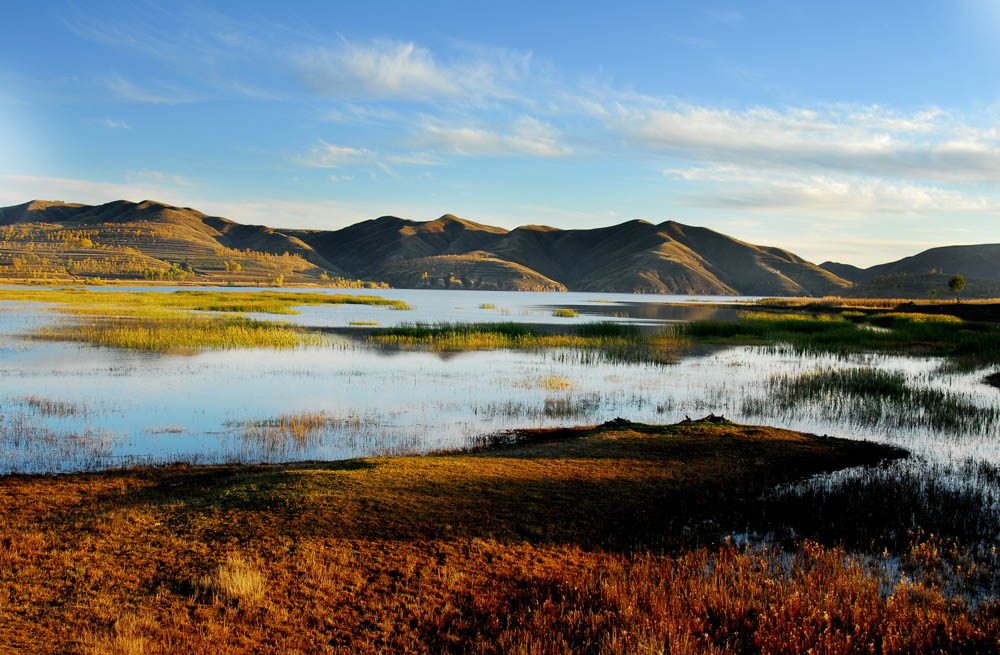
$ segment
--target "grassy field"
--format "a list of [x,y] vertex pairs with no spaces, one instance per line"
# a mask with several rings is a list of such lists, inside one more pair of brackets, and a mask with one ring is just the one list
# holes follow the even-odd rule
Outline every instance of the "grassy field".
[[995,652],[1000,634],[997,608],[949,598],[923,569],[850,555],[838,547],[803,541],[792,551],[717,543],[721,535],[753,525],[762,491],[809,474],[898,456],[897,452],[868,444],[825,439],[774,429],[705,421],[661,427],[617,421],[600,427],[519,433],[513,445],[470,453],[258,467],[170,467],[60,476],[0,477],[0,633],[6,648],[33,653],[169,653],[318,652],[341,653],[800,653],[811,647],[826,653]]

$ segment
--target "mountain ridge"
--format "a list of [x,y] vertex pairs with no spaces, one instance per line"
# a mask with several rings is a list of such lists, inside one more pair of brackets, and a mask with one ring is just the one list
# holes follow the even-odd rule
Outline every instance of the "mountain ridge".
[[639,218],[593,229],[561,229],[532,223],[509,229],[480,223],[448,213],[427,222],[385,215],[333,230],[288,229],[238,223],[231,219],[152,200],[137,202],[118,200],[99,205],[37,200],[0,209],[0,278],[28,280],[72,280],[187,279],[208,284],[315,283],[385,283],[396,287],[611,292],[724,295],[820,296],[846,293],[866,270],[825,261],[820,267],[783,248],[753,244],[713,230],[669,220],[656,224]]

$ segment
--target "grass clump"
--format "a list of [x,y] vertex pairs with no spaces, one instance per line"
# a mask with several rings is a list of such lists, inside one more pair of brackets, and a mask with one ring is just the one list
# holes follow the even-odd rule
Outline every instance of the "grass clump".
[[775,406],[786,410],[801,404],[810,404],[821,409],[830,418],[840,418],[865,425],[879,424],[902,428],[921,427],[963,433],[987,433],[1000,428],[1000,408],[979,407],[963,394],[934,388],[917,388],[909,384],[904,373],[871,368],[823,370],[794,376],[774,376],[768,383],[768,397],[764,400],[749,400],[744,405],[744,411],[751,414],[765,413]]
[[88,323],[77,323],[41,328],[27,336],[35,340],[76,342],[99,346],[156,352],[174,352],[192,349],[212,349],[223,350],[245,348],[264,348],[283,349],[327,345],[330,341],[329,337],[287,325],[238,317],[220,318],[175,314],[168,317],[156,318],[101,318]]
[[257,605],[264,599],[267,589],[266,579],[258,564],[239,554],[230,554],[211,574],[202,580],[202,587],[208,592],[212,593],[217,600],[232,600],[244,605]]
[[634,326],[606,322],[582,325],[569,332],[553,331],[542,327],[519,323],[496,323],[410,324],[371,332],[367,336],[368,342],[387,347],[409,350],[425,350],[443,352],[510,349],[515,350],[538,350],[554,348],[564,348],[591,351],[611,360],[673,363],[688,342],[669,329],[654,335],[644,335]]
[[881,314],[863,317],[826,314],[797,314],[748,312],[735,322],[701,321],[683,325],[681,332],[696,342],[727,345],[746,344],[790,348],[797,352],[828,352],[838,354],[858,352],[892,352],[962,358],[981,363],[1000,361],[1000,327],[990,323],[963,321],[950,317],[920,314]]
[[552,312],[553,317],[574,318],[579,316],[579,314],[577,311],[570,309],[557,309]]

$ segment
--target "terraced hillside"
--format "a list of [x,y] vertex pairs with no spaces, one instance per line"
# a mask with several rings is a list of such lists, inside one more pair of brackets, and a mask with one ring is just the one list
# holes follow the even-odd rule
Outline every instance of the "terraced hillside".
[[99,206],[35,201],[22,205],[0,209],[0,279],[15,281],[108,281],[139,280],[194,281],[211,284],[277,284],[293,282],[347,282],[345,273],[298,239],[267,227],[242,225],[224,218],[207,216],[195,210],[149,201],[138,203],[118,201]]

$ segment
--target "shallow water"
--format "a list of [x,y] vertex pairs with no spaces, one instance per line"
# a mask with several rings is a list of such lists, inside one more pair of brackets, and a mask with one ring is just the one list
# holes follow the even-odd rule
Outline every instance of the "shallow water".
[[[864,366],[903,371],[912,384],[961,392],[977,407],[996,407],[1000,393],[981,382],[984,372],[944,373],[937,360],[890,356],[805,356],[746,346],[686,356],[676,365],[610,363],[569,349],[542,352],[496,351],[442,355],[418,352],[388,353],[345,338],[331,347],[278,351],[215,351],[189,355],[150,354],[80,345],[25,341],[20,336],[50,321],[73,320],[35,305],[7,303],[0,311],[0,472],[58,472],[142,463],[290,461],[418,452],[465,446],[479,436],[517,427],[595,424],[620,416],[636,421],[666,423],[713,413],[741,422],[768,424],[834,436],[871,439],[901,445],[934,461],[973,459],[1000,463],[993,426],[972,426],[951,434],[914,426],[902,429],[891,421],[847,422],[831,404],[815,403],[780,410],[768,403],[768,380],[775,375]],[[357,305],[307,307],[296,319],[305,325],[332,326],[373,319],[388,326],[401,315],[412,315],[406,320],[480,320],[493,313],[501,320],[523,320],[513,312],[534,311],[551,322],[552,307],[590,307],[572,294],[521,294],[391,290],[379,294],[406,300],[416,308],[412,312]],[[593,302],[595,312],[570,321],[615,318],[611,309],[634,304],[647,322],[658,312],[657,297],[603,294],[600,299],[623,303]],[[301,415],[312,417],[310,424],[296,431],[287,424]],[[481,303],[509,309],[510,315],[478,307]],[[474,315],[456,319],[458,311]]]

